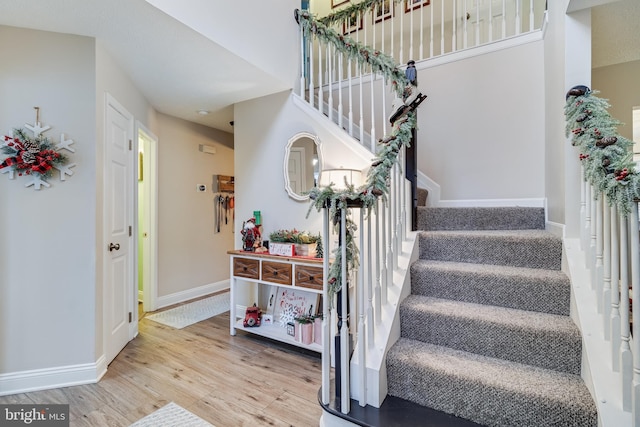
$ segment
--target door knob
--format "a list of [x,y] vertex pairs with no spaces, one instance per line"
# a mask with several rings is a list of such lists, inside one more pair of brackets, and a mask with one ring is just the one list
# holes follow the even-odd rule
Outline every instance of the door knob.
[[120,244],[118,243],[115,244],[111,243],[109,245],[109,251],[118,250],[120,249]]

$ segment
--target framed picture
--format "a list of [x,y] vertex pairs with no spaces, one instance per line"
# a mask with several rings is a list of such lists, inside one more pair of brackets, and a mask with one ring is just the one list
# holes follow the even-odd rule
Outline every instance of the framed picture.
[[349,18],[344,21],[343,26],[343,34],[351,33],[363,29],[363,19],[361,14],[355,11]]
[[302,316],[306,314],[318,314],[319,294],[290,288],[279,287],[277,291],[276,305],[274,312],[274,323],[278,322],[282,327],[286,327],[288,323],[293,322],[295,317]]
[[351,0],[331,0],[331,8],[334,8],[346,3],[347,3]]
[[392,0],[385,0],[381,3],[376,5],[374,9],[373,17],[374,19],[374,23],[382,22],[384,20],[389,19],[393,17],[393,5]]
[[414,9],[429,5],[430,4],[430,0],[405,0],[405,13],[406,13]]

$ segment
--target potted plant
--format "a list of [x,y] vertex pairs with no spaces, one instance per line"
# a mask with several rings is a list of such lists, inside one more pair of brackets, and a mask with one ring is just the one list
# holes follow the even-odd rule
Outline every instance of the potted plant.
[[295,228],[291,230],[279,230],[275,231],[270,234],[270,242],[289,244],[294,245],[294,254],[299,256],[316,257],[317,255],[317,245],[320,239],[320,234],[314,235],[307,231],[300,231]]

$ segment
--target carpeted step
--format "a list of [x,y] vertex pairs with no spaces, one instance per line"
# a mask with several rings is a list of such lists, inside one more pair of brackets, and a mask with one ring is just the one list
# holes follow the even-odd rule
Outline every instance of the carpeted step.
[[487,357],[409,339],[401,338],[389,351],[387,359],[388,385],[389,394],[401,398],[489,426],[504,427],[537,427],[546,426],[579,427],[597,427],[596,405],[580,376]]
[[428,190],[423,188],[417,188],[416,192],[417,202],[417,206],[420,207],[426,206],[426,202],[428,197]]
[[542,230],[483,230],[479,231],[424,231],[419,233],[419,258],[443,261],[503,265],[509,266],[560,270],[561,266],[562,243],[561,239],[546,231]]
[[401,335],[403,337],[460,350],[550,369],[576,374],[580,374],[582,342],[580,332],[570,317],[435,298],[418,295],[410,295],[400,305]]
[[411,267],[412,293],[422,295],[461,301],[563,315],[569,315],[570,303],[570,282],[565,273],[557,270],[538,269],[482,264],[476,264],[426,260],[417,260]]
[[526,207],[472,207],[450,208],[444,207],[432,208],[419,206],[417,213],[417,230],[476,230],[545,229],[545,219],[544,208]]

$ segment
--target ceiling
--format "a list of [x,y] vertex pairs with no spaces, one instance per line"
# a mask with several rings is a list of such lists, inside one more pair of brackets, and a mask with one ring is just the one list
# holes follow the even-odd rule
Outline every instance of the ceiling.
[[[143,0],[0,0],[0,25],[5,25],[94,37],[114,59],[157,111],[227,132],[233,132],[233,104],[271,93],[273,88],[280,90],[283,83],[162,12]],[[210,111],[208,115],[198,115],[198,110]]]

